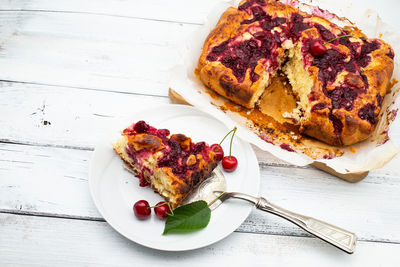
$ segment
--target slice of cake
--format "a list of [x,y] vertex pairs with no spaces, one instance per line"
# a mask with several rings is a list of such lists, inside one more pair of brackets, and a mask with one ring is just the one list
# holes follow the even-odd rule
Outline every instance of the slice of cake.
[[190,138],[182,134],[170,134],[169,130],[165,129],[157,129],[148,125],[145,121],[140,121],[123,130],[122,136],[117,142],[113,144],[114,149],[121,158],[132,167],[137,176],[140,180],[140,185],[145,186],[149,185],[169,202],[174,209],[191,193],[191,191],[195,188],[204,180],[210,176],[217,163],[214,152],[210,148],[205,142],[194,143]]

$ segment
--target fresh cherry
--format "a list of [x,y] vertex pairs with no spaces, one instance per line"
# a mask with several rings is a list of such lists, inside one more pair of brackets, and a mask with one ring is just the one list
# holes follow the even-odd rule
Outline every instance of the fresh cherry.
[[133,209],[134,213],[137,218],[142,220],[147,218],[149,217],[151,213],[151,209],[148,202],[145,200],[139,200],[134,204]]
[[[233,127],[235,128],[228,133],[233,132],[231,138],[230,143],[229,156],[227,156],[223,157],[222,162],[222,166],[225,171],[230,172],[234,171],[237,168],[238,162],[236,157],[232,156],[231,149],[232,151],[232,145],[233,139],[237,129],[237,127]],[[224,138],[225,139],[226,135]]]
[[219,144],[212,144],[210,147],[213,152],[215,153],[217,161],[221,161],[224,156],[224,152],[222,148]]
[[171,212],[170,206],[169,206],[167,202],[163,201],[160,202],[155,205],[154,209],[155,213],[158,218],[163,219],[167,218]]
[[314,56],[321,56],[325,54],[327,50],[323,43],[318,39],[314,40],[313,40],[310,45],[309,52]]
[[237,157],[231,156],[225,156],[222,161],[222,166],[224,170],[228,172],[232,172],[237,168],[238,162],[236,158]]

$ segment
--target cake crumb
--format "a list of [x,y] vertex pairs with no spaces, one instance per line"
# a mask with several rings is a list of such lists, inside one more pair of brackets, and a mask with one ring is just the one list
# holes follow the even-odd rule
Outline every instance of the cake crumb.
[[349,152],[356,153],[357,151],[357,149],[353,147],[352,146],[349,150],[351,151]]

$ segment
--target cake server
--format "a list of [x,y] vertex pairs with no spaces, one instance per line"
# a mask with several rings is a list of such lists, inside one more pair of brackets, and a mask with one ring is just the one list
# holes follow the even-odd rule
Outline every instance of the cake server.
[[354,233],[308,216],[306,216],[289,211],[273,204],[262,197],[256,197],[241,193],[235,192],[226,192],[226,181],[224,175],[219,169],[215,169],[210,177],[207,179],[191,193],[184,203],[190,203],[199,200],[204,200],[208,203],[213,203],[209,206],[212,210],[218,207],[223,202],[230,198],[234,198],[244,200],[254,204],[256,208],[279,216],[295,224],[311,234],[344,251],[350,254],[354,253],[357,237]]

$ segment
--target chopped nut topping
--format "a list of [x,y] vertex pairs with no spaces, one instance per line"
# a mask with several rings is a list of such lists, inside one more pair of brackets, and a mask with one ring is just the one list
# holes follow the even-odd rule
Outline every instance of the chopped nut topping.
[[158,151],[164,148],[164,146],[162,140],[158,137],[153,135],[145,134],[137,134],[135,135],[127,136],[129,144],[134,146],[135,149],[139,151],[139,150],[146,149],[154,151]]
[[187,165],[190,166],[196,164],[196,160],[197,162],[195,155],[190,155],[187,160]]
[[191,150],[190,149],[191,142],[191,138],[188,137],[182,134],[173,134],[171,137],[171,138],[179,143],[182,149],[182,150],[187,151]]

